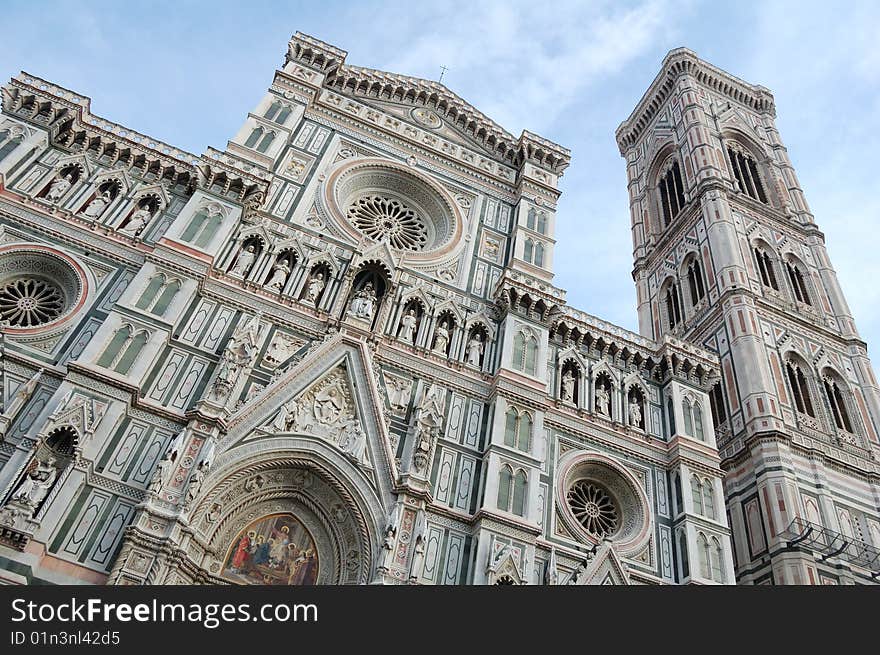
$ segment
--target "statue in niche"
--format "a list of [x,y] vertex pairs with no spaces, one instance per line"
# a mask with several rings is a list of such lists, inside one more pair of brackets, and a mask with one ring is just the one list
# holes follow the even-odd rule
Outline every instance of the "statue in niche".
[[54,203],[58,202],[61,198],[73,185],[73,175],[69,172],[62,177],[57,177],[51,184],[45,198],[51,202]]
[[386,571],[390,570],[393,560],[395,543],[398,530],[398,521],[396,507],[394,507],[389,515],[387,523],[383,533],[383,540],[382,544],[383,556],[382,562],[380,569]]
[[271,278],[267,284],[267,288],[280,292],[283,289],[291,270],[291,269],[284,259],[277,261],[272,271]]
[[371,320],[376,309],[377,297],[372,282],[367,282],[363,288],[356,293],[351,304],[351,313],[356,317]]
[[563,401],[571,403],[574,398],[575,378],[570,370],[566,370],[562,375],[561,384],[561,397]]
[[480,333],[476,331],[467,344],[467,363],[478,368],[480,365],[480,360],[484,351],[484,344]]
[[450,334],[447,321],[444,321],[439,324],[435,330],[435,342],[432,350],[437,354],[446,355],[448,347]]
[[609,416],[609,400],[610,400],[608,392],[604,386],[597,386],[595,402],[597,412],[605,416]]
[[424,521],[422,521],[419,526],[414,544],[413,558],[411,563],[409,579],[412,582],[417,581],[421,575],[424,564],[424,560],[426,547],[425,530]]
[[415,338],[415,332],[417,324],[417,318],[414,309],[409,309],[406,315],[401,320],[401,326],[398,333],[398,337],[408,343],[413,343]]
[[108,189],[99,196],[96,196],[87,206],[83,213],[86,216],[92,218],[96,218],[100,216],[113,199]]
[[642,420],[642,411],[640,403],[634,398],[632,398],[629,403],[629,413],[630,425],[637,428],[641,426]]
[[38,460],[33,470],[29,471],[11,499],[29,507],[35,510],[48,494],[58,475],[57,459],[51,456],[44,461]]
[[318,299],[326,284],[323,273],[319,271],[309,280],[305,301],[309,304],[316,305]]
[[138,208],[132,215],[127,224],[123,227],[119,228],[119,232],[131,236],[136,236],[140,234],[152,218],[152,214],[147,206],[143,206]]
[[255,246],[249,245],[240,252],[232,269],[229,274],[241,277],[245,277],[256,258]]

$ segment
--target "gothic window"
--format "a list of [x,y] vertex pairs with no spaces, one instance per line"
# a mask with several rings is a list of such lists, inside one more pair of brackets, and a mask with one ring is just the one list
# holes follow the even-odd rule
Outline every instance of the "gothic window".
[[684,431],[686,435],[693,437],[694,433],[693,419],[692,414],[690,410],[690,405],[689,401],[685,400],[682,405],[684,420]]
[[125,325],[117,330],[114,334],[110,342],[96,362],[98,366],[105,368],[111,368],[119,356],[125,344],[130,340],[132,331],[131,326]]
[[514,339],[513,368],[521,371],[529,375],[536,375],[537,357],[538,346],[537,339],[532,335],[527,334],[523,332],[518,332]]
[[692,475],[691,480],[691,485],[693,512],[699,515],[704,515],[703,496],[703,490],[702,485],[698,477]]
[[694,432],[693,436],[699,440],[704,442],[704,436],[702,414],[701,406],[695,402],[692,406]]
[[281,103],[275,99],[271,104],[263,116],[268,120],[273,120],[281,109]]
[[514,477],[514,483],[512,505],[512,513],[521,516],[525,516],[525,503],[527,484],[527,478],[524,471],[519,470]]
[[276,116],[275,122],[279,124],[284,124],[285,122],[292,112],[292,110],[290,106],[285,105],[281,110],[277,117]]
[[682,409],[684,417],[684,430],[686,435],[704,442],[704,432],[702,408],[698,402],[689,398],[685,398],[682,404]]
[[535,246],[534,254],[534,258],[533,262],[535,266],[542,267],[544,266],[544,245],[538,242]]
[[675,513],[676,515],[681,513],[683,509],[683,492],[679,473],[677,471],[673,473],[673,497]]
[[714,495],[712,483],[710,479],[704,479],[702,487],[703,489],[703,500],[704,512],[706,517],[712,519],[716,519],[716,513],[714,499]]
[[0,147],[0,162],[2,162],[10,153],[16,149],[21,142],[21,137],[12,138],[8,138],[9,134],[9,131],[0,132],[0,143],[3,143]]
[[141,331],[131,339],[122,355],[114,368],[115,371],[124,375],[129,373],[134,363],[137,359],[141,351],[146,344],[148,339],[148,335],[145,331]]
[[689,577],[689,563],[687,545],[686,531],[679,531],[678,536],[679,554],[681,566],[681,571],[682,579]]
[[691,305],[696,306],[705,296],[705,287],[702,269],[699,259],[695,257],[687,264],[686,272],[688,283],[688,287],[690,294]]
[[276,135],[274,131],[270,131],[264,135],[262,139],[256,149],[259,153],[265,153],[269,148],[274,140]]
[[712,580],[711,563],[711,554],[709,542],[706,536],[701,531],[697,537],[697,545],[700,569],[700,575],[704,578]]
[[675,281],[670,281],[667,285],[663,294],[666,312],[667,323],[670,329],[674,328],[682,322],[682,316],[679,287]]
[[166,280],[164,275],[160,274],[152,277],[147,286],[135,305],[139,309],[147,310],[155,300],[165,284]]
[[220,212],[209,216],[207,210],[201,208],[193,217],[181,236],[181,240],[191,243],[196,246],[202,248],[207,247],[213,239],[220,225],[222,218]]
[[524,260],[530,263],[533,261],[534,255],[534,242],[530,239],[526,239],[524,244],[523,257]]
[[664,222],[664,227],[668,227],[677,216],[685,204],[685,200],[680,168],[678,162],[674,161],[673,163],[662,176],[659,181],[660,200],[661,204]]
[[762,285],[773,289],[779,292],[779,287],[775,272],[773,260],[765,250],[755,246],[754,253]]
[[519,416],[515,409],[511,408],[506,412],[505,425],[505,431],[504,442],[506,446],[515,447],[517,442]]
[[254,148],[262,136],[264,131],[262,127],[258,126],[253,130],[248,138],[245,143],[245,146],[249,148]]
[[800,365],[793,361],[786,362],[786,373],[791,389],[797,411],[815,419],[815,415],[811,398],[807,379]]
[[834,421],[837,428],[850,433],[854,432],[852,423],[850,419],[846,400],[837,381],[827,377],[823,379],[823,386],[828,403],[831,408]]
[[529,452],[533,424],[531,415],[527,413],[523,413],[519,418],[519,422],[517,444],[518,449],[524,452]]
[[164,316],[171,302],[182,286],[178,280],[174,280],[166,285],[158,299],[151,309],[152,313],[158,316]]
[[591,480],[583,479],[575,482],[569,489],[567,493],[567,503],[573,514],[590,535],[600,538],[615,534],[620,526],[620,513],[617,504],[610,493],[602,486]]
[[547,220],[545,212],[539,212],[537,219],[537,225],[536,229],[541,235],[546,234],[547,226]]
[[726,420],[726,411],[722,387],[720,382],[716,382],[713,386],[709,393],[713,424],[716,428]]
[[133,335],[133,328],[128,324],[118,329],[105,350],[96,362],[98,366],[111,369],[124,375],[128,373],[147,342],[149,336],[147,332],[143,330]]
[[715,536],[712,539],[712,579],[720,583],[724,583],[723,554],[723,549],[719,540]]
[[797,301],[808,305],[812,304],[809,296],[804,278],[800,268],[793,262],[786,262],[786,269],[793,292]]
[[534,208],[529,208],[527,215],[526,226],[528,229],[535,230],[536,226],[536,212]]
[[752,198],[760,201],[764,203],[768,202],[758,170],[757,164],[754,158],[738,149],[728,146],[728,153],[735,178],[737,179],[741,191]]
[[507,466],[503,466],[500,471],[499,480],[497,501],[497,505],[500,510],[506,511],[510,511],[511,501],[511,494],[513,483],[513,474],[511,468]]
[[667,411],[669,426],[669,433],[671,438],[675,434],[676,430],[675,420],[674,405],[671,397],[667,399]]

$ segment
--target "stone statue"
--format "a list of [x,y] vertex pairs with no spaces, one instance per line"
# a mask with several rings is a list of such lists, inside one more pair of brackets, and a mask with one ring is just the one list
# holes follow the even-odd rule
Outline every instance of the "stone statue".
[[153,477],[150,482],[148,488],[150,492],[158,494],[163,487],[172,467],[172,450],[170,449],[159,462],[154,473]]
[[56,178],[51,184],[45,198],[51,202],[54,203],[58,202],[61,198],[71,187],[73,183],[73,179],[72,175],[69,171],[65,176]]
[[131,236],[136,236],[140,234],[152,218],[152,214],[148,208],[144,206],[137,209],[132,215],[127,224],[117,230],[121,233]]
[[479,368],[481,359],[484,349],[484,345],[480,333],[476,332],[469,341],[467,345],[467,362],[468,364]]
[[609,395],[607,390],[602,386],[597,386],[596,390],[595,403],[597,412],[602,415],[609,416]]
[[383,541],[382,543],[383,557],[382,563],[379,570],[386,571],[390,570],[393,560],[395,543],[398,530],[397,523],[397,512],[395,506],[389,515],[387,524],[383,534]]
[[100,216],[113,199],[108,189],[100,195],[91,200],[84,211],[84,215],[91,218],[96,218]]
[[204,477],[206,473],[206,470],[201,464],[192,472],[187,490],[185,502],[185,507],[190,507],[200,493]]
[[413,554],[410,570],[409,581],[416,582],[421,575],[423,569],[426,546],[426,541],[424,533],[424,526],[420,525],[416,538],[415,538]]
[[634,398],[629,401],[629,413],[630,425],[634,427],[641,427],[642,419],[642,411],[640,403]]
[[391,407],[396,410],[405,410],[409,403],[411,396],[413,381],[408,378],[400,378],[386,374],[386,380],[388,383],[388,397]]
[[35,468],[27,473],[23,481],[13,495],[12,500],[36,509],[49,493],[58,475],[57,461],[55,457],[50,456],[44,461],[37,460]]
[[323,273],[319,271],[315,276],[310,279],[305,300],[308,304],[316,305],[319,297],[326,284]]
[[291,269],[284,260],[279,260],[273,269],[271,277],[267,285],[268,288],[279,292],[282,290],[286,282]]
[[414,310],[410,309],[401,321],[401,326],[398,333],[398,337],[408,343],[413,343],[415,338],[415,331],[417,324],[417,318]]
[[570,370],[566,370],[562,375],[561,384],[561,397],[564,402],[573,402],[574,398],[575,378]]
[[377,297],[372,282],[367,282],[365,286],[359,291],[357,291],[351,304],[351,313],[356,317],[366,319],[372,319],[377,303]]
[[444,355],[446,355],[449,342],[449,337],[450,335],[447,322],[443,320],[435,330],[435,339],[433,348],[433,352]]
[[558,585],[559,577],[556,552],[555,548],[551,548],[550,556],[545,570],[544,583],[547,585]]
[[357,464],[364,463],[366,451],[366,436],[360,424],[355,420],[350,418],[342,434],[340,446],[345,454]]
[[230,272],[233,275],[241,277],[245,277],[256,258],[255,246],[249,245],[240,252],[232,269]]

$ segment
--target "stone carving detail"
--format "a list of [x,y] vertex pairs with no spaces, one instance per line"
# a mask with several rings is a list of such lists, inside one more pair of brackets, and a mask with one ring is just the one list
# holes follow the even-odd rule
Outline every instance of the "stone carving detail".
[[90,218],[97,218],[102,214],[108,205],[112,202],[113,198],[109,190],[105,190],[101,195],[97,196],[92,200],[88,204],[83,212],[84,215]]
[[243,371],[252,367],[259,343],[260,333],[260,314],[242,319],[229,341],[221,357],[216,376],[211,388],[212,396],[219,401],[227,398],[238,381]]
[[637,400],[633,399],[629,401],[629,422],[632,427],[640,427],[642,422],[642,411],[640,403]]
[[36,460],[34,465],[27,473],[19,486],[12,495],[11,503],[28,509],[29,515],[33,515],[36,510],[49,493],[58,476],[57,458],[50,456],[43,460]]
[[432,453],[443,421],[445,402],[445,390],[441,387],[432,383],[425,391],[416,413],[415,420],[415,438],[413,454],[413,463],[416,471],[423,475],[427,474]]
[[350,458],[358,464],[369,465],[366,435],[357,417],[356,406],[343,369],[339,367],[297,398],[285,403],[267,427],[274,432],[292,432],[310,434],[327,440],[332,443]]
[[51,184],[49,190],[44,197],[53,204],[58,202],[71,187],[73,184],[73,175],[69,171],[66,175],[57,177]]
[[305,343],[277,331],[272,339],[263,359],[264,364],[270,368],[274,368],[286,361]]
[[307,292],[305,297],[305,301],[307,304],[316,305],[318,299],[326,284],[323,273],[318,270],[310,279],[307,288]]
[[481,358],[485,347],[479,331],[472,336],[467,345],[467,363],[472,366],[479,367]]
[[272,274],[270,279],[266,285],[268,289],[273,290],[277,292],[281,292],[285,285],[291,270],[290,266],[283,259],[276,262],[276,263],[272,270]]
[[384,377],[386,384],[388,400],[392,410],[395,413],[401,414],[405,412],[409,405],[412,393],[413,383],[412,379],[398,376],[391,374],[386,371]]
[[129,236],[138,236],[148,224],[152,218],[152,214],[147,206],[141,206],[133,212],[130,219],[125,226],[121,227],[118,231]]
[[247,246],[241,249],[236,259],[235,263],[230,271],[230,275],[238,277],[245,277],[253,264],[257,256],[255,246],[249,243]]
[[570,370],[566,370],[562,375],[561,384],[561,397],[563,401],[570,403],[574,401],[575,378]]
[[401,324],[398,333],[398,338],[410,344],[414,343],[415,337],[415,332],[417,325],[417,318],[414,310],[411,308],[401,320]]
[[41,368],[26,382],[19,386],[0,417],[0,443],[3,439],[12,423],[31,398],[45,370]]
[[446,321],[442,321],[435,329],[434,338],[433,352],[445,356],[447,352],[449,342],[450,334],[448,327],[448,323]]

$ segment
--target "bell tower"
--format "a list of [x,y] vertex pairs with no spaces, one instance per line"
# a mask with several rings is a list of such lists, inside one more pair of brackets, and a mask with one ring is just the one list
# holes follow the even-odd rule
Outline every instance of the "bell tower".
[[872,582],[880,575],[880,468],[878,383],[817,226],[775,123],[775,102],[769,89],[745,82],[699,59],[694,52],[681,48],[667,54],[660,71],[629,118],[616,130],[617,143],[627,165],[640,333],[651,339],[680,338],[718,351],[722,373],[711,394],[711,409],[725,476],[725,493],[734,542],[737,580],[746,584],[842,584]]

